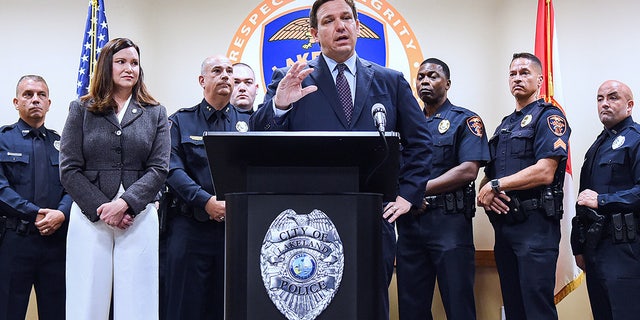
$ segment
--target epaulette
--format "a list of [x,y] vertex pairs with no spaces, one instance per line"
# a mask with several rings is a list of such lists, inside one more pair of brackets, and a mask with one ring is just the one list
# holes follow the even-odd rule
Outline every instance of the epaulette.
[[539,106],[540,107],[544,109],[550,108],[554,108],[559,110],[560,108],[555,105],[551,104],[553,103],[547,102],[542,102],[544,103],[540,103]]
[[640,124],[639,124],[635,122],[634,121],[633,125],[630,126],[630,128],[634,130],[638,133],[640,133]]
[[56,130],[47,128],[46,130],[51,134],[56,135],[58,137],[60,137],[60,135]]
[[191,107],[187,107],[179,109],[177,112],[192,112],[196,111],[199,106],[199,104]]
[[459,113],[465,113],[466,111],[467,110],[463,108],[455,105],[452,105],[451,109],[449,110]]
[[459,106],[453,105],[451,109],[451,110],[469,117],[478,116],[479,116],[478,114],[473,111]]
[[5,125],[1,127],[0,128],[0,132],[5,132],[14,128],[15,126],[15,124],[8,124],[10,125]]

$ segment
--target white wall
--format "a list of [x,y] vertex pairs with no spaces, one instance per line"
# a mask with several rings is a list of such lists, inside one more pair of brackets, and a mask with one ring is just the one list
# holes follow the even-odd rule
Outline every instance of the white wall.
[[[454,103],[474,109],[484,118],[488,133],[492,133],[501,118],[513,109],[513,100],[507,86],[507,70],[512,52],[533,51],[537,0],[425,0],[419,1],[387,0],[407,21],[417,36],[425,57],[439,57],[448,63],[452,71],[452,86],[449,95]],[[139,44],[147,84],[153,94],[171,111],[196,104],[202,97],[201,89],[197,83],[200,63],[208,55],[226,52],[234,32],[250,11],[262,2],[255,0],[149,0],[145,1],[105,0],[111,37],[129,37]],[[574,173],[577,178],[585,151],[602,128],[596,115],[595,95],[598,86],[605,80],[614,78],[624,81],[640,95],[640,65],[636,57],[640,48],[640,21],[637,17],[640,5],[636,0],[555,0],[556,16],[566,109],[573,132],[571,139]],[[17,80],[22,74],[35,73],[44,76],[49,83],[53,105],[46,125],[58,130],[63,128],[68,102],[75,98],[75,85],[82,37],[87,11],[88,0],[0,0],[0,109],[0,124],[16,122],[17,114],[12,105]],[[493,238],[485,216],[481,211],[475,221],[477,226],[476,243],[479,249],[491,249]]]
[[[501,118],[513,109],[513,101],[507,86],[508,66],[512,52],[533,50],[537,0],[435,0],[413,1],[388,0],[390,4],[405,18],[417,36],[425,57],[439,57],[448,63],[452,71],[452,86],[449,95],[454,103],[472,108],[484,118],[488,133],[492,133]],[[233,34],[250,11],[262,3],[254,0],[223,1],[219,0],[152,0],[148,1],[106,0],[110,37],[129,37],[140,45],[141,61],[150,91],[171,111],[194,105],[203,97],[197,79],[201,61],[208,55],[226,52]],[[620,79],[640,91],[640,65],[635,57],[640,50],[640,38],[634,35],[640,28],[640,21],[632,14],[640,9],[640,3],[633,0],[599,1],[555,0],[556,15],[566,108],[573,131],[571,142],[575,176],[579,172],[585,151],[601,129],[595,110],[595,94],[598,86],[606,79]],[[35,73],[44,76],[50,86],[53,105],[46,125],[58,130],[63,128],[68,102],[75,98],[75,84],[81,44],[87,9],[88,0],[0,0],[0,33],[1,49],[0,104],[5,108],[0,114],[0,124],[13,123],[18,117],[12,105],[17,80],[22,74]],[[479,248],[490,248],[492,244],[491,232],[481,232],[476,235]],[[485,231],[486,218],[480,213],[476,221]]]

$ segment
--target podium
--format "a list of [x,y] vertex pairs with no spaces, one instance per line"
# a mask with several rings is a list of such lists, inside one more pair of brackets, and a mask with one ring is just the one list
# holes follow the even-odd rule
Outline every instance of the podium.
[[225,299],[225,319],[385,319],[379,293],[388,287],[382,282],[381,233],[382,202],[396,199],[399,164],[399,136],[395,133],[385,133],[385,140],[376,132],[204,132],[204,141],[218,198],[226,200]]

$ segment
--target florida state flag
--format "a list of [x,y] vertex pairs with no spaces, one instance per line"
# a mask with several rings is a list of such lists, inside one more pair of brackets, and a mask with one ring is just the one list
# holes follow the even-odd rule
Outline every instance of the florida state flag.
[[[538,5],[535,44],[535,54],[542,62],[544,81],[540,89],[540,96],[557,106],[567,115],[563,107],[562,84],[560,73],[554,13],[552,0],[539,0]],[[564,185],[564,213],[561,223],[561,238],[556,272],[555,303],[557,304],[565,297],[582,283],[584,276],[582,272],[575,263],[570,244],[571,220],[575,215],[575,206],[576,198],[572,171],[570,150],[568,147],[568,157]]]

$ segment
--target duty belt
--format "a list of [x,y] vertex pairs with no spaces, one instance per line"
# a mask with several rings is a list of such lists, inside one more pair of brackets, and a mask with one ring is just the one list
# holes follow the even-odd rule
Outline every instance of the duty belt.
[[197,221],[202,222],[215,222],[214,220],[210,219],[210,216],[203,210],[198,210],[192,208],[192,207],[183,204],[177,211],[180,215],[187,217],[192,218]]
[[22,220],[15,217],[2,217],[6,218],[5,223],[5,229],[10,230],[15,230],[18,234],[22,234],[26,235],[34,233],[38,234],[39,232],[36,226],[32,223],[28,221]]
[[445,203],[446,199],[444,194],[440,194],[442,195],[428,196],[424,196],[424,201],[428,204],[427,207],[428,208],[441,207],[445,207]]

